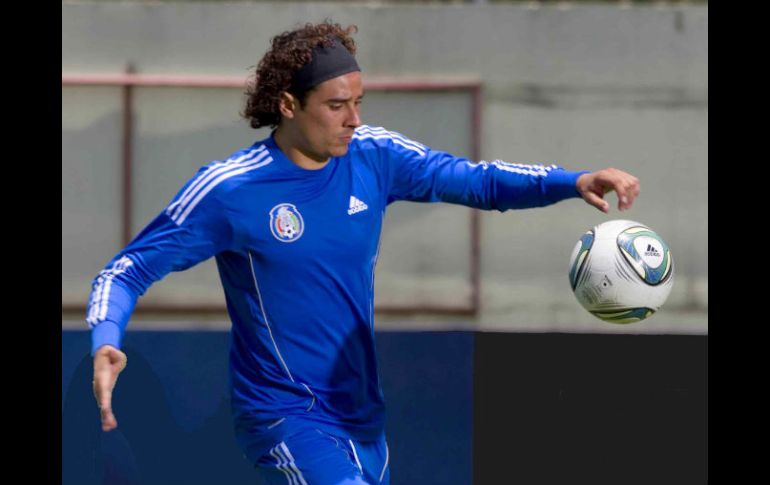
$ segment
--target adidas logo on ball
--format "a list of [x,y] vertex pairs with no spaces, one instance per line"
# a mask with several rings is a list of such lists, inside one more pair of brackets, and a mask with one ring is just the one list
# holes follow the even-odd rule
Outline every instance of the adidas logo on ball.
[[645,256],[652,256],[659,257],[661,256],[657,249],[652,246],[648,244],[647,251],[646,249]]

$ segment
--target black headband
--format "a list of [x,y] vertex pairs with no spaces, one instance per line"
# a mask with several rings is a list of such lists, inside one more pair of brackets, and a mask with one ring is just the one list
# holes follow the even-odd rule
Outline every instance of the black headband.
[[354,57],[341,42],[337,37],[333,39],[334,44],[328,47],[320,45],[313,49],[311,61],[300,68],[293,77],[290,89],[292,93],[302,93],[314,87],[323,82],[353,71],[361,71]]

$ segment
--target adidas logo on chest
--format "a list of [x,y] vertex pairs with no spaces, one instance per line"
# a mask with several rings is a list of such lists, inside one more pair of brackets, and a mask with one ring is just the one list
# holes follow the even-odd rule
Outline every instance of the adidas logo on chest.
[[349,208],[347,212],[349,216],[357,213],[368,209],[368,205],[354,196],[350,196]]

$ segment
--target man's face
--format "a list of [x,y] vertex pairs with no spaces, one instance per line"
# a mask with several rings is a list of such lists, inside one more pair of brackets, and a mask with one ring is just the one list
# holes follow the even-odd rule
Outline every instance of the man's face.
[[298,107],[298,100],[292,121],[300,137],[300,146],[305,155],[322,163],[330,158],[346,155],[355,127],[360,126],[360,108],[363,92],[361,73],[356,71],[331,79],[320,84],[307,95],[304,108]]

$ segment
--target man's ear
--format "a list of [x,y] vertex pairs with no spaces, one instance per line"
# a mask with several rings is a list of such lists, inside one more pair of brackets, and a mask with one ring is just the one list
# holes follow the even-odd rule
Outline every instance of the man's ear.
[[285,91],[280,92],[279,108],[282,118],[293,119],[295,113],[299,106],[299,103],[296,97]]

